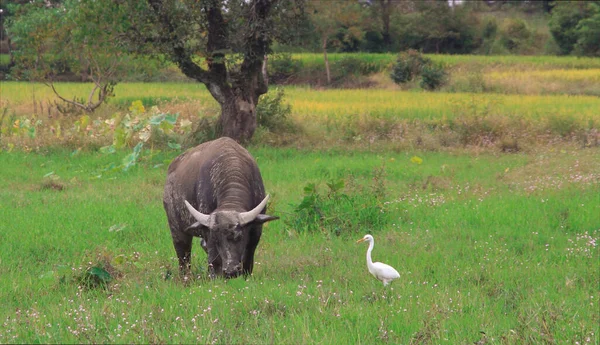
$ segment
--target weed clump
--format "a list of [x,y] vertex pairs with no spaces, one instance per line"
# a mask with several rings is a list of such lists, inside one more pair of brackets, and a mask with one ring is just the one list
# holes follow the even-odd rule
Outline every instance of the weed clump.
[[353,178],[349,177],[347,183],[345,179],[332,180],[326,183],[326,191],[322,192],[320,186],[314,183],[308,183],[303,188],[304,196],[301,202],[295,207],[293,216],[288,218],[287,225],[299,232],[318,232],[339,236],[345,234],[355,234],[363,232],[367,229],[381,229],[391,222],[391,216],[386,210],[384,201],[385,195],[385,170],[383,166],[373,171],[370,185],[359,186]]
[[390,75],[393,81],[397,84],[404,84],[420,78],[420,82],[419,84],[423,89],[430,90],[434,90],[445,84],[448,78],[448,74],[445,69],[441,64],[435,64],[431,59],[424,56],[419,52],[414,50],[409,50],[409,51],[401,53],[398,57]]

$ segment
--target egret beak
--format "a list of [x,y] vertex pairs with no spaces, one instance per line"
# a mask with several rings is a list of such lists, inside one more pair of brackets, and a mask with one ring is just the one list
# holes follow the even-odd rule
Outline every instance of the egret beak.
[[365,238],[362,238],[358,240],[357,239],[356,243],[360,243],[365,241]]

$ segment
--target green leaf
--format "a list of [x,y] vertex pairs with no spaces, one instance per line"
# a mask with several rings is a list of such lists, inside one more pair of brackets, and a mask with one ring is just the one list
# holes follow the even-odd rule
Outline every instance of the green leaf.
[[126,260],[125,256],[122,254],[117,256],[112,260],[113,265],[120,266],[124,264]]
[[313,183],[309,183],[304,186],[303,190],[305,194],[305,195],[312,194],[316,193],[316,185]]
[[95,266],[91,268],[90,268],[88,272],[89,275],[97,278],[102,282],[106,283],[111,281],[112,277],[109,272],[108,272],[104,269],[100,267]]
[[175,125],[176,122],[179,115],[178,113],[174,114],[166,114],[164,118],[165,121],[173,125]]
[[162,123],[165,120],[166,116],[165,114],[159,114],[157,115],[156,115],[151,118],[150,117],[149,123],[152,125],[158,125]]
[[132,153],[126,156],[123,160],[123,171],[127,171],[130,168],[136,164],[138,158],[143,146],[143,142],[139,142],[134,148]]
[[110,146],[105,146],[100,148],[99,151],[104,154],[112,154],[116,152],[114,145],[108,145]]
[[168,146],[173,149],[178,150],[182,149],[181,148],[181,145],[177,143],[168,142]]
[[343,189],[345,185],[344,180],[340,179],[341,180],[334,181],[327,183],[327,185],[332,193],[336,193],[342,189]]
[[127,143],[128,134],[126,130],[122,127],[118,127],[114,132],[113,137],[113,144],[115,148],[119,149],[124,147]]

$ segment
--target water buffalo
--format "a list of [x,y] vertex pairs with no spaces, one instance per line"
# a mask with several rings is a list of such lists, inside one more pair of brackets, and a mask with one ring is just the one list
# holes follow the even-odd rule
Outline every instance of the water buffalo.
[[179,260],[180,271],[184,274],[189,274],[190,270],[192,240],[194,236],[201,237],[201,246],[208,254],[209,277],[222,276],[232,278],[242,274],[251,274],[253,269],[254,254],[262,233],[262,224],[279,218],[265,214],[266,206],[269,196],[265,196],[263,181],[256,162],[249,152],[232,139],[223,137],[216,140],[204,143],[181,154],[169,165],[163,198],[163,203],[166,212],[174,246]]

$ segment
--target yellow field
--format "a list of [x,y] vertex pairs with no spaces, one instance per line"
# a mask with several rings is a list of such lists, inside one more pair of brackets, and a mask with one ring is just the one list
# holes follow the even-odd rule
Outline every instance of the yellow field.
[[292,105],[294,115],[301,120],[317,120],[321,118],[344,117],[360,115],[372,115],[380,117],[391,117],[413,119],[438,119],[455,115],[484,114],[512,116],[522,118],[539,119],[549,115],[569,116],[584,121],[592,119],[600,120],[600,98],[588,96],[569,96],[555,95],[551,96],[525,95],[474,94],[462,93],[425,93],[407,92],[392,90],[328,90],[320,91],[296,88],[287,88],[286,93]]
[[522,94],[577,94],[600,95],[600,69],[562,69],[540,70],[516,71],[518,70],[492,71],[485,75],[485,80],[489,87],[495,88],[506,92]]
[[[320,90],[298,87],[285,87],[286,99],[291,105],[294,118],[300,121],[308,120],[315,121],[367,115],[388,118],[425,119],[438,119],[457,115],[480,114],[504,115],[522,118],[539,119],[549,115],[568,116],[583,121],[593,120],[600,121],[600,98],[588,96],[548,95],[517,95],[427,92],[414,92],[395,90],[365,89],[357,90]],[[143,101],[160,99],[174,103],[184,103],[192,100],[214,111],[218,111],[217,104],[202,85],[194,83],[129,83],[116,85],[114,98],[110,103],[128,104],[137,98]],[[44,105],[56,99],[49,88],[41,84],[13,82],[4,82],[1,87],[2,99],[2,107],[7,107],[18,115],[30,115],[33,110],[33,100]],[[57,88],[69,98],[75,97],[87,97],[87,93],[91,88],[90,84],[70,83],[59,84]],[[549,71],[533,71],[541,76],[553,76]],[[586,71],[568,71],[574,75],[585,74]]]

